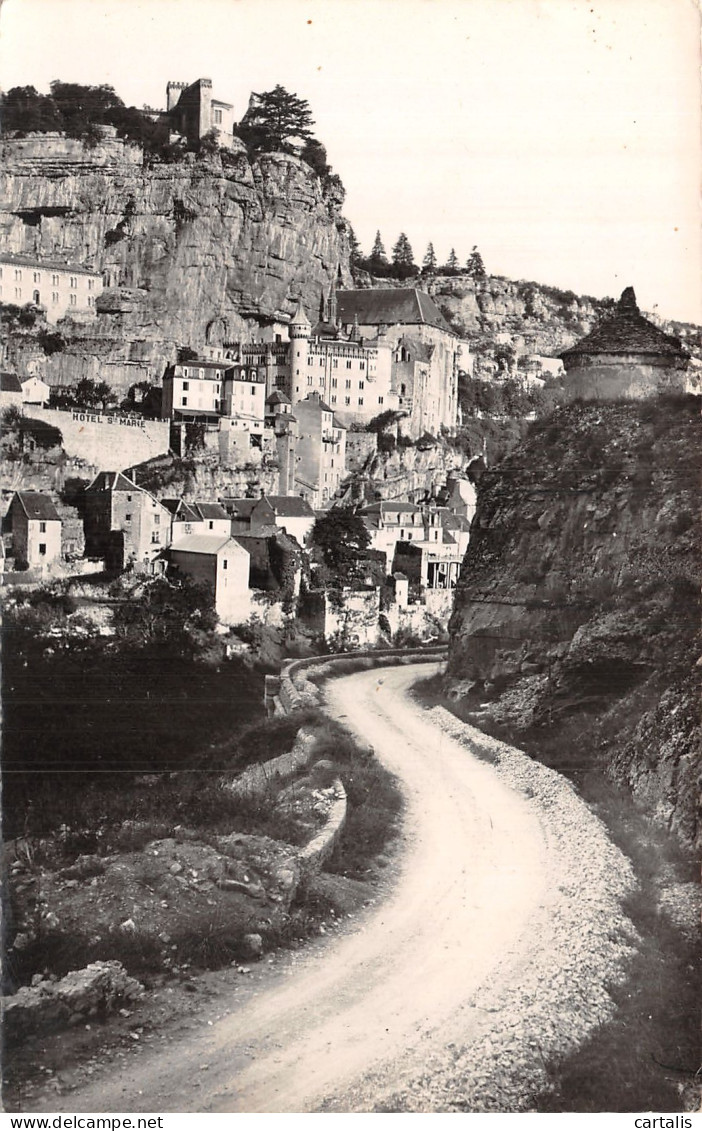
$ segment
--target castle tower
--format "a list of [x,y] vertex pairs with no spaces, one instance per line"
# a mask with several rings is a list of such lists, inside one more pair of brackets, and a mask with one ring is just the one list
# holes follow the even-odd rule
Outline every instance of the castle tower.
[[311,332],[311,325],[301,302],[299,302],[289,324],[289,334],[291,343],[290,356],[290,386],[291,400],[294,405],[302,394],[295,391],[302,388],[301,379],[306,378],[308,349]]

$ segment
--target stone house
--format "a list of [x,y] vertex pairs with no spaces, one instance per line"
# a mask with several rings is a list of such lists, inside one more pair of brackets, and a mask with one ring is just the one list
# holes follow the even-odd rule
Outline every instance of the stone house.
[[304,546],[308,541],[315,522],[315,514],[307,500],[299,496],[263,496],[250,511],[250,534],[257,534],[271,527],[280,529],[296,539],[300,546]]
[[88,558],[104,558],[108,568],[122,569],[131,564],[138,568],[149,568],[170,540],[172,514],[166,506],[147,491],[139,487],[122,472],[103,472],[98,473],[85,490],[84,510],[85,553]]
[[53,502],[49,497],[38,492],[21,491],[14,494],[7,513],[5,525],[10,528],[16,568],[23,569],[47,566],[61,558],[61,537],[62,523]]
[[201,78],[192,83],[168,81],[166,91],[167,109],[163,117],[167,119],[173,131],[183,136],[191,143],[199,142],[205,135],[214,129],[218,145],[228,148],[241,144],[232,136],[235,123],[233,105],[214,98],[212,92],[212,80],[208,78]]
[[299,427],[299,435],[297,447],[296,486],[315,510],[324,508],[332,499],[346,476],[346,428],[338,419],[330,405],[323,401],[318,393],[313,393],[295,406],[295,414]]
[[103,280],[101,274],[85,267],[64,262],[43,260],[22,254],[0,253],[0,301],[17,305],[33,304],[45,308],[47,321],[54,323],[68,314],[95,314],[96,300],[103,290]]
[[206,583],[212,589],[216,613],[223,623],[239,623],[250,616],[250,599],[249,580],[250,564],[248,552],[229,535],[203,534],[191,534],[177,541],[168,549],[168,558],[173,569],[197,581]]
[[689,356],[679,339],[662,331],[640,313],[633,287],[627,287],[622,293],[613,315],[561,355],[566,372],[563,388],[570,399],[640,399],[666,392],[682,392],[686,391]]

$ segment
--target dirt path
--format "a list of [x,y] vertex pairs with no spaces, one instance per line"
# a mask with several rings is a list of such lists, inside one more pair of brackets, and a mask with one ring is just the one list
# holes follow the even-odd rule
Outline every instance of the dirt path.
[[[159,1050],[144,1050],[139,1062],[51,1103],[51,1111],[145,1111],[278,1112],[379,1110],[434,1059],[448,1057],[455,1042],[489,1044],[490,1012],[484,996],[504,989],[537,944],[528,924],[543,915],[548,899],[547,838],[537,813],[524,797],[501,782],[491,766],[473,757],[406,696],[412,682],[436,671],[436,663],[358,673],[334,681],[326,687],[330,710],[374,746],[378,756],[402,781],[407,798],[404,844],[397,882],[388,900],[356,922],[351,932],[299,965],[293,978],[278,977],[229,1016]],[[472,1000],[480,988],[480,1009]]]

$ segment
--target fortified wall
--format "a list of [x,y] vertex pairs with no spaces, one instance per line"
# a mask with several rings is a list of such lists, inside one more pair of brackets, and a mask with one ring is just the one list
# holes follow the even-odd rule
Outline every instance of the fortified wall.
[[153,421],[135,417],[105,415],[80,409],[66,410],[45,409],[32,406],[28,411],[29,418],[43,421],[60,430],[63,440],[63,448],[69,457],[82,459],[98,467],[125,468],[169,452],[169,421]]

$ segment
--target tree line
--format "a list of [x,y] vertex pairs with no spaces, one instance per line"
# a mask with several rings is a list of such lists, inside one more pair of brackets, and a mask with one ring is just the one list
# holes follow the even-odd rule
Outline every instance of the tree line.
[[380,231],[377,231],[370,255],[364,258],[360,245],[350,224],[348,230],[352,265],[377,277],[390,277],[402,280],[414,277],[426,278],[436,275],[461,275],[476,279],[485,278],[486,272],[480,251],[475,245],[463,266],[453,247],[445,263],[440,264],[436,255],[433,243],[429,243],[421,265],[415,263],[413,250],[406,233],[401,232],[391,251],[391,258],[388,257]]

